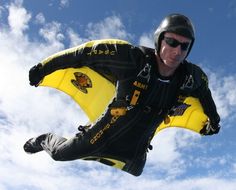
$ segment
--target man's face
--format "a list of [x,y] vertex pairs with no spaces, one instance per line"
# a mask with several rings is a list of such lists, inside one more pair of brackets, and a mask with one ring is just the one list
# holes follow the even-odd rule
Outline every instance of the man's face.
[[161,43],[160,54],[160,56],[163,61],[164,65],[168,68],[172,69],[176,69],[185,58],[187,54],[191,43],[191,39],[185,37],[174,33],[167,32],[164,34],[164,38]]

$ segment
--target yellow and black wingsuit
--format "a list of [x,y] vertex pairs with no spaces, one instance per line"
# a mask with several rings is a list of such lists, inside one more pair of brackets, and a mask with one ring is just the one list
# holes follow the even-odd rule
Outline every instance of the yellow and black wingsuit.
[[[90,123],[95,123],[98,118],[103,114],[115,96],[117,96],[117,87],[114,81],[104,74],[102,74],[92,67],[85,65],[78,67],[78,63],[75,67],[72,62],[80,61],[72,55],[78,54],[82,54],[86,56],[84,63],[90,59],[90,57],[98,57],[115,56],[117,49],[124,45],[126,48],[128,42],[120,40],[109,39],[107,40],[99,40],[91,41],[76,47],[57,53],[47,58],[41,62],[43,65],[49,72],[45,73],[43,80],[40,82],[39,86],[45,86],[54,88],[64,92],[73,98],[74,100],[81,108],[85,113],[89,119]],[[156,134],[163,129],[170,127],[178,127],[191,130],[200,133],[200,131],[208,120],[208,116],[204,112],[202,106],[197,98],[189,97],[179,97],[178,104],[172,108],[172,109],[159,126],[156,126]],[[115,160],[110,158],[100,158],[91,157],[83,159],[90,160],[95,160],[104,163],[110,163],[111,166],[124,170],[125,163],[119,160]],[[97,47],[102,44],[102,47],[111,45],[112,48],[98,49]],[[122,47],[120,55],[128,53]],[[68,58],[68,54],[73,57],[73,61]],[[69,68],[67,61],[71,61]],[[99,62],[99,64],[106,64],[108,63],[103,63]],[[139,173],[134,175],[141,175]],[[119,58],[117,62],[118,64]]]

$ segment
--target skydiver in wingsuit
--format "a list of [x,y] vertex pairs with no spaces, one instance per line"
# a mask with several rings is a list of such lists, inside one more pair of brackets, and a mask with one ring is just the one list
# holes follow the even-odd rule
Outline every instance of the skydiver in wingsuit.
[[29,77],[30,85],[34,86],[38,86],[45,76],[49,75],[57,70],[71,68],[88,67],[95,71],[116,85],[116,94],[114,98],[107,108],[104,114],[91,126],[80,126],[80,132],[73,137],[69,139],[50,133],[43,134],[37,137],[29,139],[24,145],[25,152],[30,153],[36,153],[45,150],[55,161],[68,161],[77,159],[90,160],[95,160],[107,165],[116,167],[135,176],[141,175],[146,161],[147,153],[148,149],[151,149],[151,141],[158,126],[165,118],[176,103],[179,97],[191,96],[199,99],[205,114],[210,118],[200,132],[203,135],[210,135],[217,134],[220,129],[220,119],[208,85],[208,80],[206,75],[200,67],[186,60],[191,50],[195,40],[195,34],[194,27],[189,18],[181,14],[170,14],[164,18],[154,33],[155,49],[141,46],[135,46],[125,41],[113,39],[101,40],[96,40],[88,42],[75,48],[66,50],[63,54],[56,54],[31,68],[29,72]]

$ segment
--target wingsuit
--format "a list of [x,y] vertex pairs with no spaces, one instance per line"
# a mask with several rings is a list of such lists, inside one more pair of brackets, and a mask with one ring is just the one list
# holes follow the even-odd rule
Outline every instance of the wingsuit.
[[[93,126],[80,126],[80,133],[76,134],[73,138],[69,139],[50,133],[43,134],[26,142],[24,148],[26,152],[33,153],[44,150],[49,153],[54,160],[65,161],[78,159],[89,160],[95,160],[105,164],[119,168],[133,175],[138,176],[142,173],[146,160],[148,149],[152,149],[150,143],[158,126],[165,118],[171,109],[176,103],[179,97],[190,96],[198,98],[202,105],[205,113],[209,118],[211,129],[210,131],[205,128],[201,131],[203,135],[218,133],[220,119],[208,85],[208,80],[206,75],[199,66],[189,62],[185,59],[176,70],[173,75],[166,77],[160,75],[157,64],[158,46],[164,32],[171,31],[188,37],[194,41],[194,35],[192,26],[182,20],[186,21],[187,18],[181,15],[173,15],[166,18],[169,23],[168,27],[160,26],[158,32],[155,33],[156,39],[156,45],[155,49],[141,46],[135,46],[125,41],[113,39],[90,41],[79,46],[51,56],[32,68],[29,73],[31,85],[37,86],[44,77],[60,69],[88,67],[95,71],[116,85],[116,95],[105,112]],[[185,30],[178,31],[178,27]]]

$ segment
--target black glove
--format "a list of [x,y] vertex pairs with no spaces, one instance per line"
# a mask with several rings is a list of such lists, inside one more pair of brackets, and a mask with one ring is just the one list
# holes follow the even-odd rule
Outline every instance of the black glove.
[[32,67],[29,72],[29,77],[30,85],[33,86],[37,87],[42,79],[43,79],[42,65],[40,62],[39,64]]
[[218,123],[216,124],[211,123],[210,120],[208,120],[204,127],[201,129],[200,134],[205,135],[210,135],[217,134],[220,130],[220,125]]

